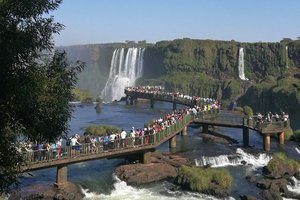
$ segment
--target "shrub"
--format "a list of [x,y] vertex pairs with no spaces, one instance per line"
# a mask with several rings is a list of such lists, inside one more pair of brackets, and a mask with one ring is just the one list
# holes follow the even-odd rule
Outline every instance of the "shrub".
[[231,189],[233,179],[228,171],[224,169],[203,168],[196,167],[192,167],[184,166],[184,165],[180,167],[179,171],[179,175],[181,176],[185,176],[189,181],[189,186],[191,190],[200,192],[206,190],[212,189],[210,184],[214,183],[217,184],[220,188],[228,190],[229,189]]
[[245,115],[249,116],[253,116],[253,111],[251,107],[249,106],[244,106],[243,109]]
[[290,128],[288,129],[284,132],[285,134],[285,140],[290,140],[294,135],[293,130]]
[[119,132],[119,129],[116,127],[104,125],[92,125],[88,126],[85,130],[85,131],[84,135],[88,135],[101,136],[108,134],[111,134],[112,132],[117,133],[115,132]]
[[233,110],[240,113],[243,113],[244,111],[245,110],[241,107],[237,107]]
[[300,141],[300,129],[296,129],[298,130],[294,131],[294,135],[293,135],[296,141]]
[[281,168],[283,164],[285,164],[291,169],[295,171],[300,169],[300,163],[287,157],[284,153],[276,153],[272,159],[271,159],[267,165],[267,169],[271,172],[279,171]]

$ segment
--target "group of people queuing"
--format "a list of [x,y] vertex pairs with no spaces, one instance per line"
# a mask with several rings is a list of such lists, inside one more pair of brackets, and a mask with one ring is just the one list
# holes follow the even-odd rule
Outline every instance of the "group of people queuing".
[[[89,152],[96,153],[100,151],[104,151],[112,149],[117,149],[121,148],[134,147],[142,145],[148,145],[153,144],[161,139],[164,135],[157,134],[166,130],[171,126],[179,122],[181,122],[186,115],[196,116],[200,113],[204,111],[208,108],[206,107],[195,106],[190,108],[188,107],[177,110],[167,114],[163,117],[159,117],[158,119],[152,120],[149,123],[145,124],[144,128],[135,128],[133,125],[130,130],[127,131],[123,128],[119,131],[112,132],[101,136],[89,135],[84,136],[84,144],[90,144],[90,146],[87,146]],[[216,109],[216,107],[209,107],[208,109]],[[163,133],[166,134],[166,132]]]
[[90,152],[95,153],[99,151],[105,151],[110,149],[114,149],[131,147],[135,148],[136,146],[153,144],[160,139],[157,134],[161,131],[165,130],[169,127],[177,123],[182,121],[185,116],[189,114],[194,115],[198,112],[196,108],[195,109],[187,108],[183,108],[185,109],[175,110],[171,113],[167,114],[163,117],[160,117],[146,124],[144,128],[135,128],[134,126],[127,132],[123,127],[120,132],[113,132],[109,134],[102,136],[95,136],[91,135],[85,136],[85,142],[90,144],[89,148]]
[[260,122],[272,122],[270,123],[275,122],[284,121],[288,121],[289,117],[289,116],[287,112],[283,112],[280,114],[276,113],[278,112],[272,113],[273,112],[268,112],[265,114],[264,115],[259,112],[255,115],[257,115],[257,120]]
[[62,138],[60,138],[56,141],[52,142],[33,142],[29,141],[25,142],[19,142],[17,146],[17,148],[18,152],[24,155],[28,161],[34,162],[55,159],[59,159],[62,155]]
[[163,86],[137,86],[135,87],[128,87],[124,89],[130,92],[133,92],[144,93],[160,95],[170,96],[176,99],[187,100],[191,101],[195,105],[210,105],[212,106],[220,109],[221,105],[220,102],[215,99],[211,98],[202,97],[196,96],[187,95],[179,92],[165,92]]

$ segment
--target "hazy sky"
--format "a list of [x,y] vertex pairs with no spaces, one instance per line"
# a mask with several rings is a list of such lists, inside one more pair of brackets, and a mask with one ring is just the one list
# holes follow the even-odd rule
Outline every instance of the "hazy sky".
[[125,42],[125,40],[135,40],[133,41],[145,40],[152,43],[163,40],[171,40],[179,38],[230,40],[249,42],[266,41],[278,41],[286,37],[294,39],[300,36],[300,0],[64,0],[57,11],[50,14],[55,16],[55,19],[66,26],[60,35],[55,36],[55,46],[81,44],[121,42]]

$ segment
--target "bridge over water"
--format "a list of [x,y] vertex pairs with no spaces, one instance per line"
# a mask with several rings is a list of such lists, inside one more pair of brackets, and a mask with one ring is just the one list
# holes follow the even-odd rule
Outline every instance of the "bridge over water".
[[[143,157],[143,162],[147,164],[151,152],[155,150],[160,145],[168,141],[171,148],[176,147],[176,137],[180,132],[182,136],[187,135],[187,126],[191,123],[199,124],[203,126],[203,132],[208,133],[208,126],[217,126],[239,128],[243,130],[243,146],[249,146],[249,129],[253,129],[263,135],[263,148],[266,152],[270,150],[270,136],[276,134],[277,134],[279,143],[284,145],[284,133],[289,127],[289,121],[267,122],[259,123],[256,116],[249,118],[243,115],[233,114],[230,112],[221,111],[218,109],[212,109],[207,111],[195,114],[187,114],[180,120],[174,124],[164,128],[157,133],[133,138],[127,138],[124,140],[116,140],[112,143],[107,144],[103,143],[97,143],[95,149],[89,144],[84,144],[76,146],[65,146],[60,149],[61,152],[57,158],[51,152],[31,151],[24,153],[28,161],[27,166],[23,166],[23,171],[29,171],[53,167],[57,167],[56,183],[58,186],[67,182],[67,165],[82,162],[98,159],[124,157],[133,154],[141,154]],[[158,93],[155,94],[136,92],[125,90],[126,98],[135,99],[142,98],[149,99],[153,108],[154,104],[154,101],[164,101],[173,103],[173,108],[178,104],[190,106],[205,104],[202,102],[198,102],[196,101]]]

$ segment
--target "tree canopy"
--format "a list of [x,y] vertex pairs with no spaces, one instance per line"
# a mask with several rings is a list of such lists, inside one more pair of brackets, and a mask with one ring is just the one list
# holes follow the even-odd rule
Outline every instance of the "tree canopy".
[[50,12],[57,9],[62,0],[0,0],[0,108],[1,112],[0,119],[0,132],[1,136],[0,145],[0,193],[9,190],[12,185],[17,183],[17,174],[23,162],[22,158],[16,147],[17,139],[21,138],[42,141],[53,141],[67,132],[68,128],[68,121],[71,116],[72,107],[68,103],[73,99],[71,91],[76,83],[77,79],[77,74],[84,68],[84,63],[78,62],[71,64],[67,61],[65,53],[63,52],[54,51],[53,34],[57,34],[63,29],[63,25],[55,22],[53,16],[49,16]]

